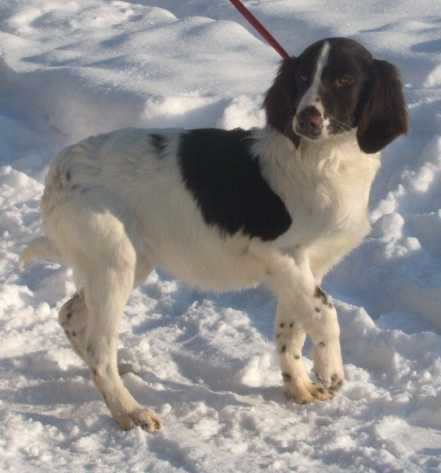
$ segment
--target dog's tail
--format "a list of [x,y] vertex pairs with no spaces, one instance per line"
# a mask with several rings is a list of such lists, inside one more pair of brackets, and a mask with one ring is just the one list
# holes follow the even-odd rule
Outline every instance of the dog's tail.
[[22,252],[20,256],[19,263],[19,268],[22,270],[35,259],[42,259],[62,264],[62,259],[60,255],[49,239],[46,237],[39,237],[31,242]]

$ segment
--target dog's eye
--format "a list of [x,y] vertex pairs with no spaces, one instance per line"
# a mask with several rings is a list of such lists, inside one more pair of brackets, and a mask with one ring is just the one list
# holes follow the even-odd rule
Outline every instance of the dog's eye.
[[347,75],[336,79],[334,82],[335,86],[339,88],[348,87],[352,86],[354,84],[355,80],[352,76]]

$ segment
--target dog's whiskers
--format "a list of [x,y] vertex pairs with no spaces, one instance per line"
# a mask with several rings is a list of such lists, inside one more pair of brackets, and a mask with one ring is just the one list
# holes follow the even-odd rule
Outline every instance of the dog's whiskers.
[[335,126],[346,131],[348,131],[352,129],[352,126],[342,121],[341,121],[334,117],[330,117],[331,123]]

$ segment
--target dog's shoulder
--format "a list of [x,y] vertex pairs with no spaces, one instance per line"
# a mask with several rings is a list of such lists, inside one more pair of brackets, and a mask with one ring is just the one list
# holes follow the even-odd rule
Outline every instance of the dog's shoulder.
[[275,239],[289,228],[291,219],[282,199],[274,192],[262,174],[259,154],[253,153],[253,145],[256,140],[254,132],[237,129],[229,131],[217,129],[199,129],[186,132],[181,136],[178,151],[178,162],[184,183],[198,205],[205,221],[209,225],[216,225],[221,231],[231,235],[240,231],[250,237],[255,237],[265,240]]

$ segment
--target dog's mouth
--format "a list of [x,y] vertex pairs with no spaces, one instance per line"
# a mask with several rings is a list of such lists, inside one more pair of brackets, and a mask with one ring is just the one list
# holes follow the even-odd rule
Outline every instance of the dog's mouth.
[[294,133],[300,137],[310,141],[316,142],[333,136],[349,132],[353,130],[353,126],[346,123],[333,117],[326,117],[323,119],[318,120],[316,125],[311,125],[300,120],[300,122],[297,115],[294,120],[293,127]]
[[305,130],[299,126],[295,126],[294,128],[294,132],[299,136],[308,140],[315,141],[319,140],[322,136],[322,129],[318,130]]

